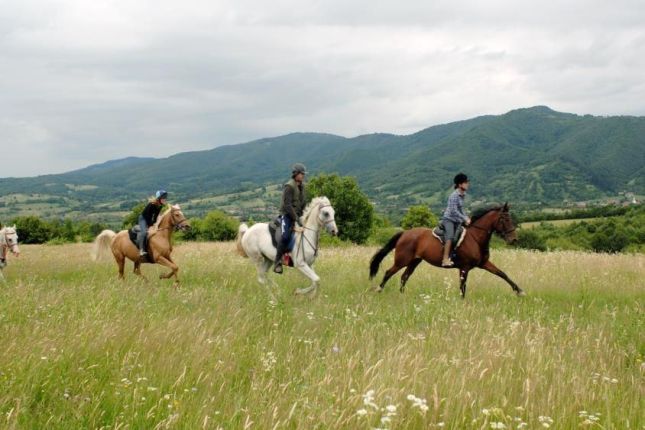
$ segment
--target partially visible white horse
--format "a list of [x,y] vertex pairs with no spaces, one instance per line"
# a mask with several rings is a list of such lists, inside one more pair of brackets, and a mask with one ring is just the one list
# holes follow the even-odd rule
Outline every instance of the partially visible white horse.
[[[338,235],[338,230],[334,219],[335,211],[327,197],[317,197],[310,202],[303,212],[302,220],[303,228],[295,233],[295,244],[290,254],[295,267],[311,280],[312,284],[307,288],[295,290],[295,294],[302,294],[315,293],[320,279],[311,266],[316,259],[321,228],[323,227],[332,235]],[[276,249],[273,245],[270,231],[267,223],[257,223],[249,228],[246,224],[241,224],[238,231],[236,243],[239,254],[244,257],[248,257],[255,262],[258,274],[258,280],[261,284],[266,285],[266,273],[272,265],[276,255]],[[269,294],[273,297],[270,289]]]
[[20,252],[18,245],[18,236],[15,225],[12,227],[5,227],[0,230],[0,281],[4,282],[4,276],[2,270],[7,265],[6,260],[7,255],[7,251],[10,250],[14,255],[19,256]]

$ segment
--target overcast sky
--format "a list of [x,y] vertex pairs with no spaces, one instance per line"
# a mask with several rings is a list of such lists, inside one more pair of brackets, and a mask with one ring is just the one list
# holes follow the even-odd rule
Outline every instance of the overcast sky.
[[328,132],[348,137],[375,132],[409,134],[429,126],[533,105],[547,105],[558,111],[600,115],[645,115],[645,0],[500,1],[364,0],[172,0],[0,0],[0,177],[59,173],[130,155],[159,157],[300,131]]

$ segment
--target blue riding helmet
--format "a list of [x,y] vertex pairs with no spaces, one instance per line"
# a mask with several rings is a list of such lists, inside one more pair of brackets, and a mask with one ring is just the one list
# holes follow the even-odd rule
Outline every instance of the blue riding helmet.
[[156,199],[159,200],[166,198],[167,200],[168,194],[165,190],[158,190],[155,195]]

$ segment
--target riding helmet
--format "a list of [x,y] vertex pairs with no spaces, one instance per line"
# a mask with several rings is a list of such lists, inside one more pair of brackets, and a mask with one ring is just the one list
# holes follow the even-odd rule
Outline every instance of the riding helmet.
[[468,182],[468,178],[466,174],[462,173],[458,173],[454,178],[454,183],[455,187],[456,187],[465,182]]
[[168,194],[165,190],[161,189],[162,190],[158,190],[155,195],[156,199],[159,200],[166,198],[167,200]]
[[300,163],[295,163],[292,168],[292,174],[295,175],[299,173],[307,174],[306,169],[304,165]]

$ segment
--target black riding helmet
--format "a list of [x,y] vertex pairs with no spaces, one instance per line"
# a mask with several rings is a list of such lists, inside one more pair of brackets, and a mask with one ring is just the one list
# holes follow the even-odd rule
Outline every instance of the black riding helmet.
[[294,176],[300,173],[306,174],[306,169],[304,165],[300,163],[295,163],[292,167],[292,176]]
[[463,173],[458,173],[454,178],[454,184],[455,188],[456,188],[461,184],[469,181],[467,175]]

